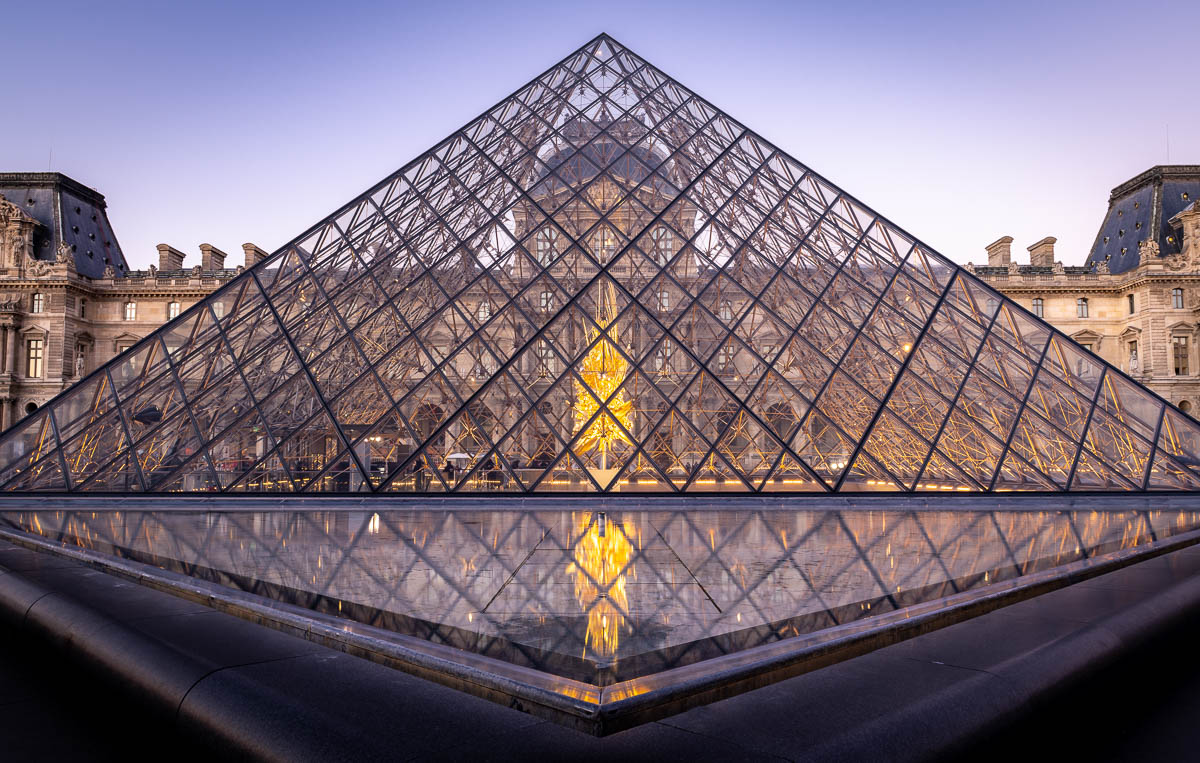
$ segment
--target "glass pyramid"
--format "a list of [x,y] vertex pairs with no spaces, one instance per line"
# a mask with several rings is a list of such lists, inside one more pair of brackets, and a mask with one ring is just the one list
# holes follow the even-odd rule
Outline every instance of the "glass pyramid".
[[1196,423],[603,34],[494,107],[6,432],[0,442],[0,486],[9,491],[133,492],[704,492],[1187,490],[1200,488],[1200,430]]

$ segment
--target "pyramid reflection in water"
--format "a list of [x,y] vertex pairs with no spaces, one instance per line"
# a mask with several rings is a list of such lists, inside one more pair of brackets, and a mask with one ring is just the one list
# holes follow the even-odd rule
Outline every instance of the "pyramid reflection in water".
[[873,212],[603,34],[495,107],[10,430],[0,443],[0,482],[7,491],[284,491],[379,492],[1090,490],[1193,489],[1200,485],[1200,432],[1193,421]]

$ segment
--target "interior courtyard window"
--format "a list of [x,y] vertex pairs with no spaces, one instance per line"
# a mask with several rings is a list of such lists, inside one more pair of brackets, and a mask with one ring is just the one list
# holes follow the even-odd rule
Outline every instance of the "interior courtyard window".
[[1077,317],[1082,318],[1088,318],[1088,298],[1077,298]]
[[541,341],[537,346],[536,355],[538,365],[537,372],[540,377],[547,377],[556,372],[557,369],[555,355],[549,345]]
[[129,321],[136,320],[137,312],[137,307],[136,302],[129,301],[124,304],[124,320]]
[[666,346],[662,346],[656,351],[653,362],[653,369],[657,372],[665,374],[670,372],[670,351]]
[[1034,315],[1040,318],[1044,318],[1044,303],[1042,298],[1034,298],[1032,301],[1032,311]]
[[666,265],[672,253],[672,235],[670,230],[663,226],[657,226],[651,231],[650,235],[653,250],[652,255],[656,263],[661,266]]
[[44,339],[32,339],[27,342],[27,354],[26,376],[30,378],[41,378],[43,370]]
[[31,312],[36,314],[44,312],[44,295],[41,293],[33,293],[31,300]]
[[1188,348],[1189,344],[1188,337],[1184,336],[1176,336],[1172,338],[1172,345],[1174,364],[1174,372],[1177,376],[1189,374],[1189,367]]
[[1172,298],[1172,307],[1175,309],[1181,309],[1184,307],[1183,292],[1183,288],[1173,288],[1171,292]]
[[615,253],[616,247],[616,238],[611,229],[607,227],[603,227],[598,233],[596,237],[597,245],[597,254],[600,264],[607,264]]
[[733,319],[733,309],[731,304],[727,299],[721,302],[719,309],[719,316],[720,320],[727,323]]
[[538,263],[543,266],[549,265],[554,259],[557,253],[557,249],[558,231],[554,228],[548,226],[539,230],[536,239],[536,255]]
[[728,370],[732,369],[734,362],[734,348],[727,346],[721,348],[718,354],[717,362],[719,370]]
[[167,315],[168,321],[178,317],[180,310],[180,303],[173,301],[168,304]]

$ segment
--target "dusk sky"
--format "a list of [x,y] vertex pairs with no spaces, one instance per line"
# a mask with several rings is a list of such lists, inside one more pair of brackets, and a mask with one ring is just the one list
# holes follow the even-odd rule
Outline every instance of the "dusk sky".
[[271,252],[603,31],[935,248],[959,262],[985,262],[984,246],[1002,235],[1015,236],[1014,251],[1026,262],[1025,247],[1047,235],[1057,236],[1059,260],[1081,265],[1101,222],[1111,187],[1158,163],[1200,164],[1200,104],[1195,37],[1200,11],[1194,2],[811,3],[711,2],[671,3],[338,3],[292,2],[96,2],[13,3],[5,6],[5,113],[0,120],[0,171],[60,171],[104,193],[119,241],[133,268],[156,262],[155,245],[164,241],[188,253],[187,265],[199,264],[198,244],[210,242],[241,264],[241,244],[250,240]]

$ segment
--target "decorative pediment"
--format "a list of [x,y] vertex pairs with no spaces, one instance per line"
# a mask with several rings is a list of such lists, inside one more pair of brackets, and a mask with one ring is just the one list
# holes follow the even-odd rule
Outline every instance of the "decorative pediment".
[[1182,321],[1169,325],[1166,330],[1174,334],[1178,334],[1191,333],[1195,331],[1195,324]]
[[140,341],[142,337],[136,335],[128,332],[124,332],[113,339],[113,344],[114,352],[120,352],[122,349],[127,348]]
[[23,328],[18,332],[22,337],[29,338],[48,338],[48,330],[38,325],[30,325]]
[[1120,334],[1119,338],[1123,341],[1132,341],[1137,340],[1142,332],[1140,328],[1129,326]]
[[95,341],[93,335],[89,332],[83,331],[75,334],[75,342],[78,344],[94,345]]
[[1103,339],[1103,335],[1088,329],[1084,329],[1071,335],[1072,340],[1080,344],[1091,345],[1093,350],[1098,350]]

